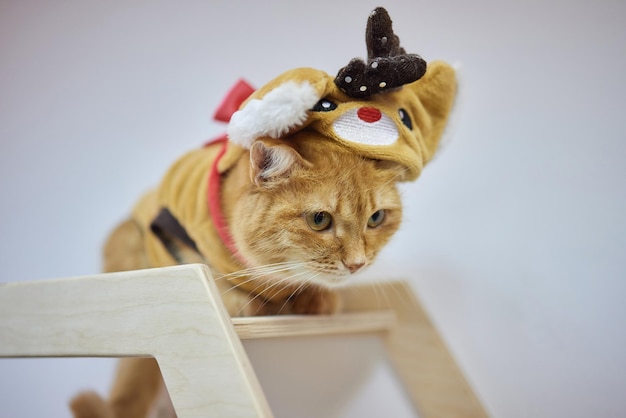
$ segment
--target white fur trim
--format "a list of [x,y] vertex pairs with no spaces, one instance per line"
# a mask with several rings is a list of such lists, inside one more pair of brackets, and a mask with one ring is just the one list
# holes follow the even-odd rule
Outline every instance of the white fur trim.
[[251,144],[258,138],[262,136],[268,136],[274,138],[279,138],[285,134],[291,129],[303,123],[307,118],[308,112],[320,99],[319,95],[310,83],[306,81],[299,84],[293,81],[287,81],[268,93],[262,99],[253,99],[248,102],[245,107],[233,114],[227,129],[227,133],[230,141],[246,148],[250,148]]

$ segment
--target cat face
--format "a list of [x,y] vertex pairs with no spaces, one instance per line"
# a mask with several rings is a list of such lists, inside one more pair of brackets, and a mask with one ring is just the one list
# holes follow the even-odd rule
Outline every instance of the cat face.
[[251,149],[251,185],[236,207],[231,228],[234,240],[241,254],[252,268],[266,276],[259,279],[289,283],[315,283],[327,286],[342,284],[352,274],[371,264],[379,252],[399,227],[402,209],[396,183],[403,171],[383,166],[387,164],[371,160],[334,148],[325,153],[315,152],[278,142],[257,141]]

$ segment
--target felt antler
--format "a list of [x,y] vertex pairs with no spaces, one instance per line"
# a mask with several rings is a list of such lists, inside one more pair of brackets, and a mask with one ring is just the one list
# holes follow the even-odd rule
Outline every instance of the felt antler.
[[345,93],[354,98],[365,98],[375,94],[393,89],[420,79],[426,73],[426,63],[418,54],[407,54],[400,44],[399,37],[393,33],[392,22],[385,8],[378,7],[369,16],[366,31],[366,41],[368,56],[367,64],[360,58],[352,59],[349,64],[341,69],[335,79],[335,84]]

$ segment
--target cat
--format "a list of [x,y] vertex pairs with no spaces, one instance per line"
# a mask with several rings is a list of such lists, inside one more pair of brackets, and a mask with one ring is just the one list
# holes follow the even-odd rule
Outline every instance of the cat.
[[[152,240],[152,244],[160,246],[162,258],[150,262],[145,246],[147,227],[140,225],[141,215],[123,222],[112,234],[105,246],[104,270],[108,272],[204,261],[214,268],[218,285],[224,292],[224,303],[232,316],[298,313],[321,314],[334,312],[339,308],[331,289],[343,283],[354,273],[372,264],[376,256],[400,226],[403,206],[396,186],[405,169],[392,163],[364,158],[329,142],[321,154],[317,145],[305,140],[262,140],[256,142],[222,178],[222,205],[230,233],[244,264],[229,254],[222,257],[212,256],[218,251],[202,256],[189,245],[171,236],[169,245],[161,246],[162,240]],[[210,165],[219,143],[189,153],[175,164],[166,177],[190,183],[183,172],[190,166],[201,173]],[[151,192],[141,200],[135,213],[145,210],[154,213],[157,209],[155,192]]]
[[[331,289],[349,279],[351,275],[370,265],[378,253],[398,229],[402,218],[402,205],[396,184],[404,171],[402,167],[358,156],[337,146],[323,153],[306,141],[271,141],[261,140],[223,177],[223,205],[234,240],[250,267],[237,271],[225,270],[216,275],[217,283],[224,293],[223,299],[231,315],[248,315],[290,313],[333,313],[339,309],[338,301]],[[76,417],[145,417],[162,390],[157,362],[148,358],[122,359],[114,388],[107,404],[92,393],[82,394],[71,403]],[[142,229],[136,220],[130,218],[118,226],[105,245],[104,269],[109,272],[154,267],[148,262]],[[187,244],[177,241],[174,245],[180,262],[197,262],[205,260]],[[184,160],[212,154],[215,150],[210,147],[188,153]],[[245,291],[224,278],[244,277]],[[145,201],[151,201],[153,196],[149,195]]]
[[[402,218],[402,204],[397,186],[399,182],[415,180],[436,151],[456,94],[455,70],[443,62],[426,63],[416,54],[405,54],[391,28],[391,22],[385,10],[380,7],[370,14],[367,31],[368,63],[354,58],[334,79],[322,71],[307,68],[288,71],[255,92],[222,120],[229,121],[228,136],[186,154],[170,167],[158,188],[144,196],[135,206],[131,218],[121,223],[111,234],[104,248],[104,271],[109,272],[199,262],[209,264],[230,315],[309,314],[333,314],[341,310],[341,302],[333,289],[349,281],[351,276],[370,265],[399,228]],[[70,404],[76,418],[142,418],[159,412],[157,400],[167,398],[156,360],[146,358],[123,359],[107,402],[94,393],[79,394]],[[236,91],[228,97],[249,95]],[[174,414],[166,408],[164,414]]]

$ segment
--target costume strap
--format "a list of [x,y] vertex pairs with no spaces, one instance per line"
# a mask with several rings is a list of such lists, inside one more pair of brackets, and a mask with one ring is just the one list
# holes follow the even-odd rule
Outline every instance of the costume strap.
[[207,200],[209,212],[214,226],[223,244],[240,263],[247,267],[247,264],[238,250],[227,225],[222,211],[221,200],[221,177],[218,168],[219,161],[225,153],[227,148],[227,138],[224,136],[212,141],[212,144],[222,143],[221,148],[218,153],[213,162],[210,170],[207,185]]

